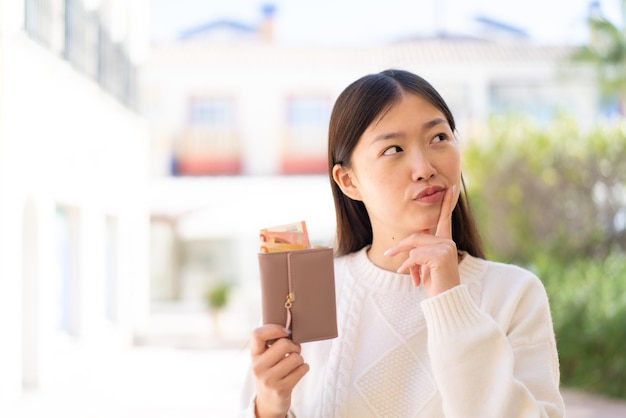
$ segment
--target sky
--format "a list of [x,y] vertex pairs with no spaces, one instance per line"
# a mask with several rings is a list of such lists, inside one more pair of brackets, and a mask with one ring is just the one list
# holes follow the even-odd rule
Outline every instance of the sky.
[[[588,30],[585,21],[590,0],[322,0],[150,0],[151,36],[153,40],[165,40],[174,38],[181,31],[215,20],[227,19],[255,25],[260,21],[262,5],[272,2],[276,7],[274,24],[276,41],[286,44],[352,46],[388,42],[417,35],[431,34],[440,27],[448,32],[468,33],[473,20],[477,16],[487,17],[526,31],[533,41],[544,44],[577,44],[587,42]],[[607,17],[616,19],[620,15],[619,0],[601,0],[601,7]]]

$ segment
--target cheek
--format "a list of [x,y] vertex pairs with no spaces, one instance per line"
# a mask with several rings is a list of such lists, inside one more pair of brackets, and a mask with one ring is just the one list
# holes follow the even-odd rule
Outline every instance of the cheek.
[[456,152],[454,155],[446,159],[444,164],[445,168],[446,175],[448,176],[450,180],[456,183],[460,183],[461,173],[461,167],[460,154]]
[[455,183],[460,183],[461,179],[461,168],[459,164],[457,164],[454,169],[454,179]]
[[398,175],[394,176],[384,171],[370,170],[362,173],[360,179],[358,187],[362,198],[365,204],[378,206],[382,202],[388,201],[387,196],[394,194],[396,189],[398,188],[397,181]]
[[369,170],[366,174],[365,183],[366,181],[366,187],[378,190],[378,193],[384,193],[385,189],[394,187],[394,183],[397,183],[399,178],[398,173],[391,172],[387,170],[377,170]]
[[406,197],[407,184],[399,181],[399,175],[392,175],[380,173],[379,175],[369,178],[364,195],[364,204],[368,207],[368,211],[373,211],[378,214],[378,217],[384,217],[395,216],[394,214],[403,207],[402,200]]

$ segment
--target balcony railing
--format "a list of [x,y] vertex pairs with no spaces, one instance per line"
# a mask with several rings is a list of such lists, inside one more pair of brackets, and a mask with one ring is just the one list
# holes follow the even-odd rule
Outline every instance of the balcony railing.
[[242,170],[241,153],[239,135],[234,130],[206,127],[191,127],[186,129],[178,139],[175,149],[173,175],[189,175],[193,176],[208,175],[227,175],[240,174]]
[[327,129],[318,127],[293,127],[287,129],[283,135],[281,165],[281,173],[286,174],[325,174],[327,171]]

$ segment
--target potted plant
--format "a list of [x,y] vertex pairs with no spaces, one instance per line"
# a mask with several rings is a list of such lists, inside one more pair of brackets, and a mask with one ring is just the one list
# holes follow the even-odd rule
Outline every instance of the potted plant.
[[231,289],[231,285],[228,283],[223,281],[219,281],[210,285],[205,295],[205,302],[209,309],[212,319],[214,333],[217,337],[221,334],[220,329],[220,317],[222,312],[227,305]]

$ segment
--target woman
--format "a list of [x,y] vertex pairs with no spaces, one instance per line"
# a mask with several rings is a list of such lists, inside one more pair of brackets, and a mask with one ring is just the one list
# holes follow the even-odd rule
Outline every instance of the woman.
[[[357,79],[340,94],[332,112],[329,133],[329,168],[337,218],[337,235],[335,269],[339,338],[299,346],[288,339],[281,325],[264,325],[253,332],[251,343],[252,371],[256,392],[246,413],[259,417],[537,417],[562,417],[564,408],[559,389],[559,366],[548,301],[542,283],[531,273],[519,267],[486,261],[463,188],[459,151],[453,116],[443,99],[425,79],[402,70],[389,70]],[[269,348],[265,341],[279,338]]]

